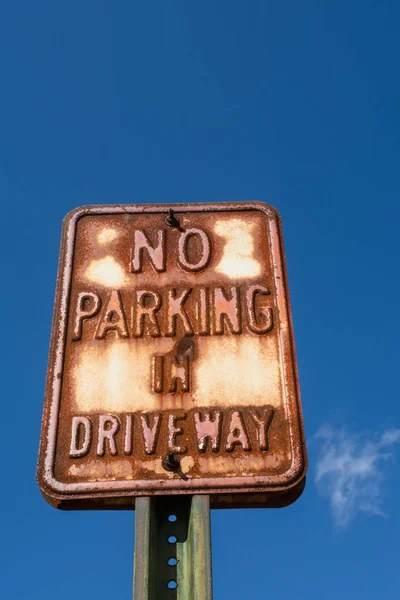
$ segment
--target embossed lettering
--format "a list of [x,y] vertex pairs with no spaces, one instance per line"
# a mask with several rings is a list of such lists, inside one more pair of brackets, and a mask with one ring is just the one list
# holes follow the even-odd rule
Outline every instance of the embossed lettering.
[[259,446],[261,451],[268,451],[268,434],[269,428],[271,424],[274,412],[274,407],[268,406],[257,411],[255,410],[249,410],[249,412],[256,424],[257,428],[257,435]]
[[164,272],[166,268],[165,237],[165,231],[161,230],[157,231],[157,244],[153,246],[144,232],[140,230],[135,230],[134,235],[134,243],[132,252],[131,271],[133,273],[142,272],[143,266],[143,255],[145,250],[150,258],[150,263],[156,272]]
[[185,335],[193,335],[194,331],[184,307],[184,304],[192,291],[190,288],[182,290],[178,295],[175,289],[168,290],[167,319],[167,336],[176,336],[177,332],[177,321],[179,321]]
[[[211,245],[210,240],[206,232],[196,228],[191,228],[182,233],[179,239],[178,252],[178,262],[182,268],[187,271],[196,272],[200,271],[208,265],[211,258]],[[198,236],[201,243],[201,256],[197,262],[191,262],[188,253],[188,243],[191,237]]]
[[231,415],[225,449],[228,452],[233,452],[235,445],[241,445],[244,451],[249,451],[251,448],[245,425],[242,415],[240,411],[233,411]]
[[194,412],[194,418],[199,452],[205,452],[207,445],[207,441],[210,440],[211,444],[211,448],[214,452],[219,451],[220,443],[222,420],[222,415],[221,411],[217,411],[213,412],[207,412],[203,414],[199,412]]
[[99,420],[98,440],[97,447],[97,456],[104,456],[106,449],[106,443],[108,440],[109,451],[112,456],[117,455],[117,448],[116,444],[115,437],[119,430],[120,425],[119,420],[117,417],[110,415],[100,415]]
[[73,340],[76,341],[80,340],[82,336],[83,320],[92,318],[98,314],[101,306],[101,302],[100,298],[97,294],[90,292],[82,292],[78,294],[76,312],[74,325]]
[[162,419],[162,414],[156,413],[153,417],[153,424],[151,427],[149,424],[149,414],[144,414],[140,415],[140,418],[143,436],[144,445],[146,454],[154,454],[156,447]]
[[[90,451],[92,432],[92,425],[90,420],[88,417],[80,416],[74,416],[72,419],[72,425],[70,449],[70,457],[72,458],[85,456]],[[82,428],[84,433],[82,441],[81,439],[81,434]]]
[[180,385],[181,394],[182,393],[188,392],[190,388],[190,364],[188,355],[182,358],[171,356],[170,359],[170,376],[168,390],[171,393],[176,393],[178,390],[178,381]]
[[256,303],[256,299],[258,295],[265,296],[270,294],[268,287],[260,285],[253,285],[255,286],[250,286],[246,293],[247,317],[249,330],[257,334],[263,334],[269,332],[273,327],[273,313],[271,308],[259,306],[257,310]]
[[[165,413],[161,410],[157,412],[141,413],[103,414],[96,417],[98,425],[95,429],[93,419],[88,416],[76,415],[71,418],[71,435],[68,455],[73,459],[87,456],[91,451],[99,457],[115,456],[120,454],[141,456],[140,454],[161,456],[166,450],[182,454],[187,453],[190,447],[190,454],[208,454],[220,452],[233,453],[239,445],[242,451],[249,451],[253,448],[258,452],[269,452],[269,434],[275,410],[271,405],[223,410],[219,408],[204,409],[198,408],[187,412],[182,409],[176,409]],[[135,428],[140,427],[137,431],[143,442],[136,446],[134,436]],[[189,430],[185,436],[185,421]],[[167,448],[165,448],[165,438],[167,438]]]
[[183,453],[187,452],[187,446],[181,446],[176,444],[176,438],[181,435],[182,435],[183,431],[182,427],[177,427],[177,421],[186,419],[186,412],[180,415],[169,414],[168,419],[168,447],[169,451],[179,453]]
[[125,416],[125,431],[124,448],[124,452],[128,455],[132,453],[133,449],[133,435],[132,437],[133,429],[133,419],[132,415],[129,414]]
[[152,386],[153,392],[158,393],[162,393],[164,388],[164,355],[155,355],[152,359]]
[[136,295],[137,299],[136,306],[134,312],[134,334],[137,338],[143,336],[146,329],[147,329],[151,337],[159,337],[161,334],[159,325],[156,314],[159,310],[161,306],[161,296],[156,292],[148,290],[139,290]]
[[210,331],[210,322],[209,299],[209,292],[208,288],[199,288],[198,293],[198,323],[199,335],[209,335]]
[[127,325],[121,298],[120,292],[116,290],[112,290],[109,299],[107,306],[104,310],[98,325],[95,336],[98,339],[104,339],[109,331],[116,331],[119,337],[124,338],[129,336]]
[[241,333],[240,306],[240,300],[238,290],[236,287],[230,287],[230,299],[228,298],[226,293],[223,288],[214,288],[213,298],[214,300],[214,334],[220,335],[224,333],[224,324],[226,323],[231,333],[237,334]]

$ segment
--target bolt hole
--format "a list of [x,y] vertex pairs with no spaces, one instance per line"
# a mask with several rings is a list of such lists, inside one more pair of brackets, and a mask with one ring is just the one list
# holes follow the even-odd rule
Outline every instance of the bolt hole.
[[177,559],[172,557],[168,559],[168,565],[171,566],[176,566],[177,564]]
[[168,542],[171,544],[173,544],[177,542],[177,537],[175,536],[169,536],[168,538]]
[[177,582],[175,581],[177,580],[170,580],[168,583],[168,588],[171,589],[176,589],[178,586]]
[[172,514],[168,516],[168,521],[171,522],[176,522],[177,518],[176,515]]

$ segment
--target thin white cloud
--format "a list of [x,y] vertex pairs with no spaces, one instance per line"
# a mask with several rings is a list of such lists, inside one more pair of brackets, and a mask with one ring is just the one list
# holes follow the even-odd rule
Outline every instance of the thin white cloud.
[[329,498],[333,518],[336,525],[341,528],[346,528],[359,511],[375,515],[385,516],[382,508],[383,500],[383,483],[387,461],[393,457],[389,450],[392,445],[400,441],[400,429],[388,429],[380,435],[355,435],[343,430],[336,430],[328,426],[322,426],[315,437],[320,444],[315,476],[316,483],[321,493]]

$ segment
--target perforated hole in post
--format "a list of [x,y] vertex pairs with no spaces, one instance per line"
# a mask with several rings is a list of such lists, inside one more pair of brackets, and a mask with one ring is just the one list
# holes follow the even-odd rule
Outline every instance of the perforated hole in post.
[[168,542],[171,544],[175,544],[177,541],[177,537],[173,535],[172,535],[168,537]]
[[170,580],[168,583],[168,588],[171,589],[176,589],[178,586],[177,582],[175,581],[177,580]]
[[177,520],[177,516],[174,514],[172,514],[168,516],[168,521],[171,522],[176,522]]
[[177,559],[173,557],[172,557],[168,559],[168,565],[171,566],[176,566],[177,564]]

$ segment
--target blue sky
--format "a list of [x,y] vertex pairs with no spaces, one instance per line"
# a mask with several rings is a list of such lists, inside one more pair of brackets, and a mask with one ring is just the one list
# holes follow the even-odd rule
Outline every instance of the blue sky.
[[181,0],[54,2],[3,2],[0,11],[0,120],[0,194],[2,210],[2,309],[3,486],[0,501],[1,543],[0,597],[14,600],[88,598],[130,598],[133,542],[133,514],[128,512],[58,512],[45,503],[34,481],[61,223],[67,211],[82,204],[214,201],[260,199],[278,207],[283,220],[310,467],[306,491],[297,503],[282,510],[223,510],[212,514],[214,592],[216,598],[376,599],[397,594],[400,582],[398,559],[400,481],[399,472],[398,317],[400,90],[398,73],[400,4],[392,0],[272,2],[266,0],[185,2]]

